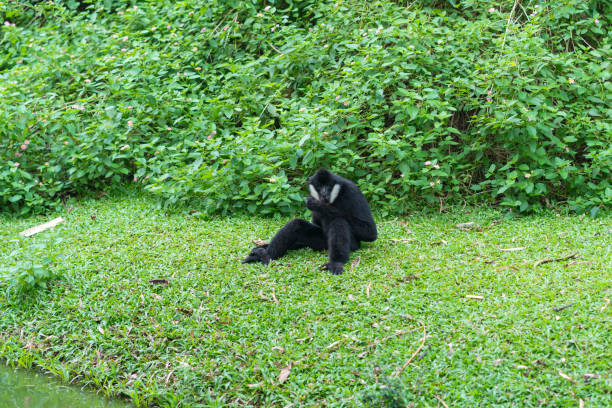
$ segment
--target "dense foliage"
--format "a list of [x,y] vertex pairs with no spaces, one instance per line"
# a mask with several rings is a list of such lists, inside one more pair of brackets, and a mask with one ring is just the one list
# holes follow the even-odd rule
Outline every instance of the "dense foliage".
[[612,202],[612,110],[610,2],[593,0],[441,1],[282,0],[140,1],[135,1],[51,2],[0,1],[0,206],[25,212],[56,204],[67,194],[102,188],[110,183],[135,181],[160,194],[167,205],[186,201],[210,212],[250,211],[291,213],[302,207],[304,178],[322,165],[357,181],[376,209],[398,213],[417,202],[441,205],[467,200],[496,203],[520,211],[531,211],[560,202],[594,213]]

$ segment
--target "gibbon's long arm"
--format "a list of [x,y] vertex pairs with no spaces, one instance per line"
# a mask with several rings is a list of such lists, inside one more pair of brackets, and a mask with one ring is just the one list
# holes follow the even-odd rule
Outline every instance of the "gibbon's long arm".
[[377,230],[374,222],[363,220],[343,211],[332,205],[324,203],[312,197],[308,197],[306,201],[306,207],[312,211],[317,212],[322,216],[328,218],[343,218],[350,224],[352,231],[356,238],[361,241],[374,242],[377,238]]

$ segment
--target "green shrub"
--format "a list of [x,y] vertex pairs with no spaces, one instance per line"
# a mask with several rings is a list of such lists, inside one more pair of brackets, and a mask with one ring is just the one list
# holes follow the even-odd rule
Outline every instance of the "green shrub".
[[140,1],[137,7],[112,8],[129,2],[97,2],[84,10],[44,2],[29,8],[0,2],[0,16],[8,21],[0,30],[0,119],[0,206],[24,212],[55,205],[66,195],[102,188],[110,183],[139,182],[160,195],[166,205],[189,203],[211,213],[240,211],[289,214],[302,209],[305,178],[322,165],[357,181],[369,200],[384,213],[400,213],[412,205],[456,203],[466,200],[503,205],[522,213],[565,202],[574,210],[596,212],[612,203],[612,85],[610,79],[611,44],[608,24],[612,6],[605,1],[424,1],[407,3],[394,1],[256,1],[220,0],[205,2]]
[[410,405],[407,402],[406,396],[408,393],[405,388],[405,385],[396,379],[390,378],[383,378],[381,383],[376,382],[371,386],[365,389],[362,395],[362,401],[364,406],[374,408],[402,408]]
[[60,243],[61,239],[54,235],[42,234],[34,238],[24,238],[14,240],[15,248],[0,264],[0,288],[4,288],[9,296],[14,295],[23,295],[39,288],[45,289],[48,283],[59,276],[59,263],[62,257],[54,249],[55,245]]

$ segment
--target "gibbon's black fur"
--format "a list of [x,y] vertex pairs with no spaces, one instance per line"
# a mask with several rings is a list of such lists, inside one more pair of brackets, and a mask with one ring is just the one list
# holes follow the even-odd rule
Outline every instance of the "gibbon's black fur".
[[294,219],[280,229],[268,244],[254,248],[243,263],[254,262],[261,262],[266,266],[271,259],[281,258],[288,250],[298,249],[308,247],[314,250],[322,250],[327,249],[329,254],[329,261],[322,266],[333,274],[342,274],[344,264],[348,261],[350,252],[359,249],[361,240],[371,242],[377,240],[377,230],[367,201],[357,186],[351,181],[337,175],[326,169],[321,169],[308,179],[308,184],[310,195],[306,200],[306,207],[312,211],[312,223],[302,219]]

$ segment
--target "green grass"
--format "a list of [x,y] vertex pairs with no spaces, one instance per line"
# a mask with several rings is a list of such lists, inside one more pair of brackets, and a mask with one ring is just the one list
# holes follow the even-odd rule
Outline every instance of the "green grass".
[[[402,220],[379,220],[379,240],[354,253],[344,275],[337,277],[317,269],[327,255],[306,250],[296,251],[266,267],[239,263],[257,238],[268,240],[287,219],[228,218],[205,220],[189,215],[164,215],[144,196],[85,200],[63,215],[68,221],[55,232],[65,239],[54,249],[67,257],[60,264],[61,275],[49,287],[21,297],[0,294],[0,357],[13,364],[41,368],[66,380],[93,386],[108,395],[128,395],[136,405],[193,406],[442,406],[440,399],[450,407],[501,406],[577,407],[581,398],[587,407],[612,406],[612,305],[604,306],[612,296],[612,216],[595,218],[549,214],[511,220],[494,211],[466,210],[440,215],[417,214]],[[5,257],[15,248],[17,233],[48,218],[18,219],[4,215],[0,220],[0,256]],[[534,266],[537,260],[560,257],[577,251],[577,258]],[[474,221],[481,227],[464,232],[454,224]],[[425,342],[397,379],[391,377]],[[282,369],[292,367],[285,382],[278,381]],[[168,287],[148,282],[160,278],[169,279]],[[483,295],[483,300],[469,299],[465,295]],[[521,246],[523,251],[500,251]],[[391,239],[414,239],[405,243]]]

